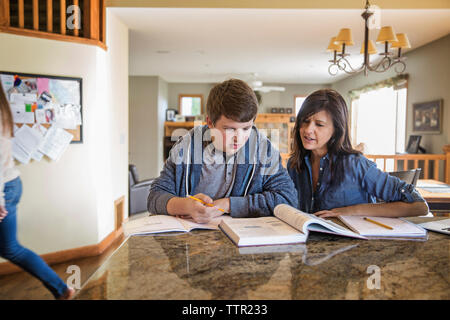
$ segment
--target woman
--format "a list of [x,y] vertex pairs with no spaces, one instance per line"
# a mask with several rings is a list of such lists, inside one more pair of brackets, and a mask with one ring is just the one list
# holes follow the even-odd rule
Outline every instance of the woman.
[[[340,215],[355,215],[392,217],[425,215],[429,212],[427,204],[413,186],[378,169],[375,163],[367,159],[358,151],[353,149],[350,142],[348,124],[348,115],[346,103],[339,93],[330,89],[323,89],[313,93],[306,98],[299,112],[296,120],[293,151],[287,165],[289,173],[297,189],[299,197],[299,209],[323,217],[332,217]],[[376,203],[376,198],[382,199],[386,203]]]
[[20,199],[22,192],[22,185],[18,170],[14,166],[14,162],[12,156],[12,146],[11,139],[13,135],[13,121],[12,114],[3,89],[0,82],[0,256],[12,262],[39,279],[51,292],[55,298],[64,300],[73,298],[75,290],[67,286],[61,278],[35,253],[26,248],[22,247],[17,240],[17,219],[16,215],[17,205]]

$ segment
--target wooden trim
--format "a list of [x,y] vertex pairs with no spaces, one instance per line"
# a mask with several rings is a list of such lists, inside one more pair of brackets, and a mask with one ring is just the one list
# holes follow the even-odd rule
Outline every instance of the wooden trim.
[[[79,35],[79,28],[78,28],[80,16],[79,15],[79,11],[76,9],[75,8],[74,15],[74,23],[75,27],[73,31],[74,31],[74,36],[78,37]],[[79,1],[77,0],[73,0],[73,5],[79,8]]]
[[100,40],[99,27],[99,21],[100,5],[99,0],[91,0],[90,2],[89,15],[88,13],[89,19],[89,38],[96,40]]
[[445,154],[446,159],[445,162],[444,177],[445,175],[445,183],[450,184],[450,145],[445,145],[443,148],[443,150]]
[[107,51],[107,46],[103,43],[98,40],[89,39],[80,37],[76,37],[68,35],[63,35],[55,33],[47,33],[49,32],[31,30],[12,27],[0,27],[0,32],[16,34],[17,35],[36,37],[46,39],[57,40],[61,41],[76,42],[82,44],[91,45],[95,45]]
[[[101,255],[104,251],[108,248],[118,239],[123,235],[123,229],[121,226],[118,230],[114,230],[99,243],[98,244],[85,246],[67,250],[59,251],[51,253],[40,255],[43,260],[49,265],[66,262],[71,260]],[[23,271],[22,269],[15,265],[10,262],[4,262],[0,264],[0,275],[8,274]]]
[[60,34],[62,35],[66,35],[66,0],[60,0]]
[[106,7],[105,0],[100,0],[100,9],[102,13],[101,16],[101,31],[100,33],[102,36],[100,40],[104,43],[106,44]]
[[121,227],[124,220],[125,200],[125,196],[121,196],[121,197],[114,201],[115,221],[115,230],[119,230]]
[[19,24],[19,28],[24,28],[24,0],[18,0],[18,8]]
[[32,10],[33,14],[33,29],[35,30],[39,30],[39,0],[33,0],[32,4],[33,6]]
[[10,24],[10,11],[9,0],[5,1],[2,1],[0,5],[0,26],[9,26]]
[[50,34],[53,30],[53,0],[47,0],[47,32],[50,32]]
[[[178,101],[178,111],[180,115],[182,115],[181,110],[181,101],[183,97],[199,97],[201,100],[201,110],[200,114],[202,115],[204,113],[203,104],[203,94],[179,94]],[[187,115],[185,116],[189,116],[191,115]]]

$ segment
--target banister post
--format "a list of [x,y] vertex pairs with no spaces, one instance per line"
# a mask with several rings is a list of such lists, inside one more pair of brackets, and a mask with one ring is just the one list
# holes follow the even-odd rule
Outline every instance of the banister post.
[[9,27],[10,25],[10,0],[5,0],[1,2],[0,7],[0,26]]
[[443,148],[443,150],[446,156],[445,165],[445,173],[444,171],[445,177],[445,182],[446,184],[450,184],[450,145],[445,145]]

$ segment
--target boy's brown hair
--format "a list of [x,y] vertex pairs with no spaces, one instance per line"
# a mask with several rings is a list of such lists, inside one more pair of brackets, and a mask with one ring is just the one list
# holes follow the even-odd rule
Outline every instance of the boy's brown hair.
[[208,97],[206,108],[207,115],[214,124],[222,115],[229,119],[239,122],[248,122],[256,118],[258,107],[258,102],[255,94],[248,84],[241,80],[237,79],[230,79],[214,86],[211,90]]

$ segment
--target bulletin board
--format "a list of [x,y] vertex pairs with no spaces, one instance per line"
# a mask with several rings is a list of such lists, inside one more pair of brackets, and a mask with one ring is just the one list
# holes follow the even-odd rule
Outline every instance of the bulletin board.
[[10,104],[13,115],[14,123],[19,128],[25,124],[31,127],[37,123],[48,129],[54,124],[73,135],[71,143],[83,143],[82,104],[82,78],[20,73],[0,71],[0,79],[7,98]]

